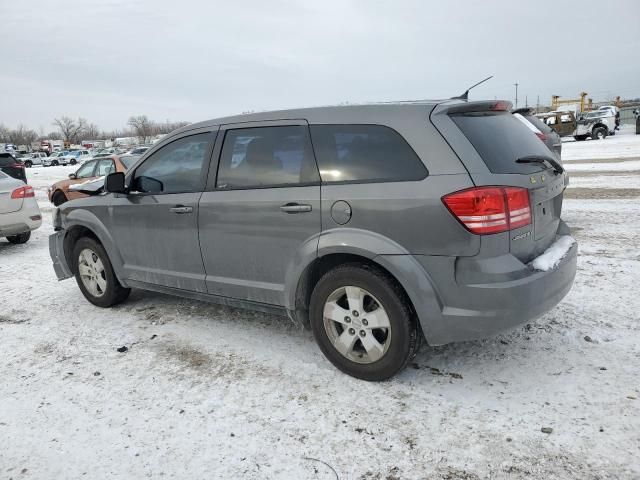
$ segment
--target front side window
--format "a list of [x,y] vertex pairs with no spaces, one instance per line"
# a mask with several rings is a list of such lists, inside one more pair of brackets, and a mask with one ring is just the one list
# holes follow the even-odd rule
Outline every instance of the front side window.
[[381,125],[314,125],[310,127],[314,150],[323,183],[348,182],[378,182],[420,180],[427,176],[427,169],[414,151],[399,133],[392,129]]
[[204,180],[203,170],[208,161],[208,152],[212,137],[210,133],[203,133],[182,138],[174,141],[158,150],[148,158],[135,172],[130,189],[134,191],[148,193],[169,193],[192,192],[201,190],[204,185]]
[[86,163],[76,171],[76,178],[88,178],[93,176],[94,166],[95,168],[96,163],[95,161],[91,161]]
[[306,126],[277,126],[227,130],[221,154],[217,180],[216,184],[217,188],[258,188],[268,186],[280,186],[318,183],[319,179]]

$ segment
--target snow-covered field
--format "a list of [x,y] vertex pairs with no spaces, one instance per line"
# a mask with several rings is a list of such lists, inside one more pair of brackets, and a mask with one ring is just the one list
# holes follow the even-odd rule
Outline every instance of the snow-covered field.
[[[603,141],[565,142],[564,153],[566,165],[572,176],[563,214],[580,246],[579,267],[574,288],[559,306],[534,323],[495,338],[422,350],[411,367],[389,382],[374,384],[356,380],[339,373],[324,359],[308,332],[296,329],[285,319],[138,291],[127,302],[109,311],[94,307],[83,299],[74,281],[57,282],[50,264],[47,237],[52,231],[46,186],[73,171],[73,167],[34,168],[28,171],[43,212],[45,222],[27,245],[0,244],[0,478],[235,478],[283,479],[528,478],[595,479],[640,477],[640,221],[639,171],[612,171],[608,158],[640,158],[640,137],[625,131]],[[595,165],[584,172],[577,165]]]

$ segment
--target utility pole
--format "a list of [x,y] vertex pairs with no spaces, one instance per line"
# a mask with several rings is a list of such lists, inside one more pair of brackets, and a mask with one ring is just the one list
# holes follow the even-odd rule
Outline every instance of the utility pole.
[[515,84],[514,82],[515,90],[515,108],[518,108],[518,85],[520,85],[516,82]]
[[536,113],[539,113],[540,106],[539,101],[539,93],[537,96],[536,111]]
[[525,99],[525,107],[528,108],[528,97],[526,94]]

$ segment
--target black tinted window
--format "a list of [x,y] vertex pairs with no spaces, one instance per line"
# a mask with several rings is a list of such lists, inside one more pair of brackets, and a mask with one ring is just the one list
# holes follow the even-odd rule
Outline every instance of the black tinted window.
[[135,191],[150,193],[173,193],[198,191],[204,187],[203,169],[208,161],[207,155],[212,135],[208,133],[204,133],[179,139],[163,147],[147,158],[141,166],[137,168],[131,189]]
[[3,155],[0,155],[0,167],[4,167],[14,165],[16,164],[16,160],[11,156],[7,154]]
[[546,146],[527,126],[523,124],[509,112],[484,112],[459,115],[452,115],[452,119],[475,148],[491,172],[501,174],[518,173],[523,174],[537,172],[548,167],[538,164],[516,163],[516,159],[527,156],[539,156],[550,157],[550,151]]
[[312,140],[321,177],[323,182],[366,181],[398,181],[423,179],[427,174],[426,168],[413,150],[397,132],[387,127],[376,125],[313,125],[311,129]]
[[242,188],[315,183],[319,181],[317,169],[312,153],[307,126],[283,126],[279,127],[265,127],[227,130],[221,154],[217,182],[217,188]]

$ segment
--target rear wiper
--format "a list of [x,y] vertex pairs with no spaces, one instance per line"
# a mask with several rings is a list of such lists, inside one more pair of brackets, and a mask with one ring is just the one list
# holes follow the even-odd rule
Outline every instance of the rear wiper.
[[531,155],[527,156],[521,157],[516,160],[516,163],[538,163],[543,164],[547,163],[552,166],[556,174],[560,174],[564,172],[563,168],[558,161],[548,156],[540,155]]

